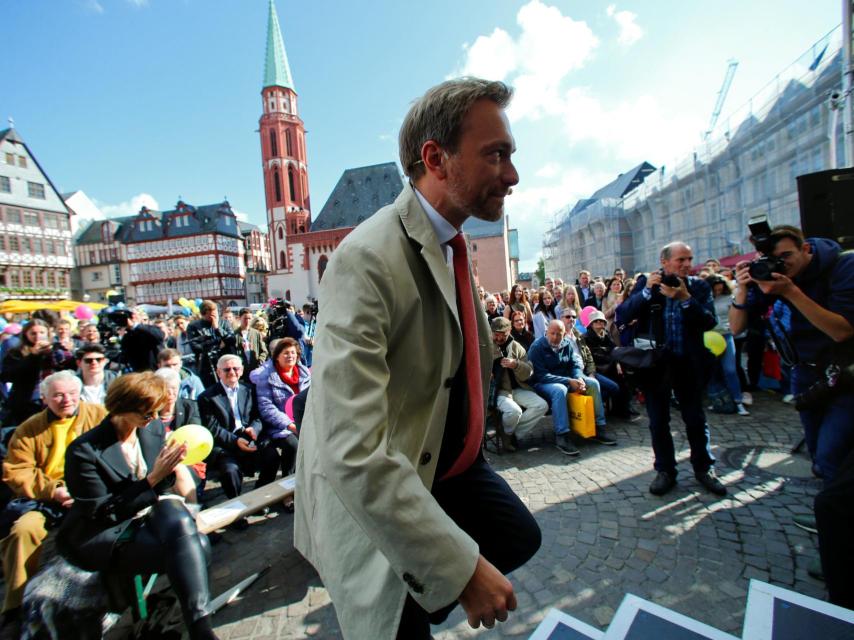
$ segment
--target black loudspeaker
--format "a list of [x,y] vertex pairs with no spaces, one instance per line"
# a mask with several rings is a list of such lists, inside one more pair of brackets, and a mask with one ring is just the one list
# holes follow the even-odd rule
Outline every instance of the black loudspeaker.
[[801,227],[806,237],[823,237],[833,239],[840,243],[844,249],[854,249],[854,168],[827,170],[798,176],[797,181],[800,213]]

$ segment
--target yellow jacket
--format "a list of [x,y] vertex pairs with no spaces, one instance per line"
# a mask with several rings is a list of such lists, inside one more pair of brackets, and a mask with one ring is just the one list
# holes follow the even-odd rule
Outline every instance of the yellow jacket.
[[[18,426],[11,439],[6,457],[3,463],[3,480],[17,497],[50,501],[57,486],[63,484],[63,480],[53,480],[44,471],[46,467],[53,442],[53,436],[50,426],[51,421],[49,411],[45,409],[29,418]],[[79,405],[78,416],[73,426],[78,436],[99,424],[108,413],[102,405],[92,404],[81,401]]]

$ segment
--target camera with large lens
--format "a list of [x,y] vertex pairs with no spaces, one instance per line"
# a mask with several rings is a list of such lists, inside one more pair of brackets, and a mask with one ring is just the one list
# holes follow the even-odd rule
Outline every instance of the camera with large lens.
[[748,225],[751,234],[750,239],[757,251],[763,255],[749,263],[749,274],[754,280],[769,281],[774,279],[772,273],[784,274],[785,270],[784,260],[772,255],[777,244],[771,236],[771,228],[766,214],[760,214],[749,218]]
[[753,260],[748,267],[749,275],[755,280],[766,281],[770,281],[774,279],[772,274],[777,273],[782,275],[785,271],[785,264],[783,260],[775,256],[767,255]]
[[669,287],[677,288],[681,286],[681,279],[677,275],[671,274],[666,274],[662,268],[659,272],[661,276],[661,283]]

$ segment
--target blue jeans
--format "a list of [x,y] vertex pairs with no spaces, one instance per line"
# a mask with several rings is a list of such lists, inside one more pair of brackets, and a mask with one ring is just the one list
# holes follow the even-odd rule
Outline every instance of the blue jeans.
[[723,336],[726,343],[726,348],[720,359],[721,366],[725,385],[733,401],[738,404],[742,402],[743,397],[736,364],[736,352],[734,340],[732,334]]
[[[826,485],[836,477],[839,466],[846,455],[854,446],[854,394],[842,392],[829,401],[825,406],[800,412],[800,417],[804,430],[804,435],[809,452]],[[791,393],[795,395],[802,393],[824,376],[815,368],[799,365],[791,369]]]
[[676,472],[675,448],[670,430],[670,406],[671,388],[678,400],[691,451],[690,460],[695,473],[700,474],[707,472],[715,462],[710,446],[710,432],[702,406],[702,390],[705,382],[694,363],[686,358],[674,356],[669,363],[670,384],[662,384],[645,390],[646,406],[655,460],[654,467],[659,472],[663,471],[675,476]]
[[569,415],[566,397],[568,390],[567,386],[559,383],[540,383],[534,385],[535,391],[549,402],[552,412],[555,434],[558,435],[564,434],[569,432]]

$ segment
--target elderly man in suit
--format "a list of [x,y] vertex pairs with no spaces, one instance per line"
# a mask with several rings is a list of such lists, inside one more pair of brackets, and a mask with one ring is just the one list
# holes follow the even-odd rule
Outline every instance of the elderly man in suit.
[[274,447],[258,446],[256,442],[261,429],[261,421],[253,388],[240,381],[243,371],[241,358],[236,355],[224,355],[217,361],[216,370],[219,381],[205,390],[197,399],[202,422],[212,433],[214,440],[214,448],[208,459],[208,464],[218,471],[224,493],[229,499],[238,496],[242,491],[243,476],[259,472],[258,486],[270,483],[275,479],[279,464],[278,453]]
[[[345,638],[386,640],[430,638],[430,623],[440,623],[459,602],[473,627],[503,621],[516,604],[513,587],[504,575],[525,563],[540,546],[540,531],[530,512],[481,456],[483,421],[492,357],[491,333],[475,291],[461,226],[469,216],[492,221],[502,219],[504,199],[519,179],[510,157],[516,148],[504,110],[513,92],[503,83],[467,78],[438,84],[413,104],[400,132],[401,164],[411,180],[395,201],[358,226],[337,248],[322,279],[313,378],[298,451],[295,544],[318,570],[332,598]],[[340,292],[359,291],[359,304]]]

